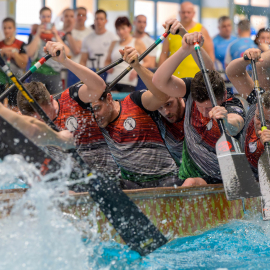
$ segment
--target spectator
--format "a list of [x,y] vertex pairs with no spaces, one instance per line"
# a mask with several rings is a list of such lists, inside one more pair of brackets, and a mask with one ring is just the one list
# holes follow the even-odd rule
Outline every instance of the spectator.
[[[141,55],[146,49],[144,43],[139,39],[133,38],[131,35],[132,25],[127,17],[118,17],[115,23],[116,31],[121,41],[113,41],[109,49],[106,61],[105,60],[105,65],[108,65],[114,61],[115,61],[121,57],[119,50],[124,48],[125,46],[129,46],[135,48]],[[138,79],[136,71],[132,70],[129,75],[125,76],[121,81],[121,83],[116,85],[114,90],[121,92],[130,92],[134,91],[137,85]],[[129,64],[123,62],[108,71],[107,82],[109,83],[113,81]],[[143,66],[150,67],[149,56],[145,56]]]
[[[176,52],[182,45],[182,39],[183,35],[187,32],[191,33],[194,32],[202,32],[205,39],[204,44],[204,48],[207,53],[211,58],[214,62],[214,53],[213,42],[208,32],[200,23],[196,23],[193,19],[195,15],[195,11],[194,6],[191,2],[183,2],[179,13],[180,15],[180,23],[182,24],[183,28],[178,35],[171,36],[167,39],[164,40],[162,51],[159,62],[158,66],[160,66],[168,57]],[[200,71],[200,70],[196,63],[191,55],[190,55],[184,59],[175,71],[173,75],[174,75],[180,78],[189,77],[194,77],[196,73]]]
[[[55,27],[51,22],[51,9],[47,7],[43,7],[40,11],[40,16],[41,24],[37,28],[37,30],[33,37],[31,42],[26,48],[27,53],[33,62],[30,64],[34,65],[40,58],[44,56],[43,49],[47,41],[57,41],[62,43],[65,47],[66,54],[68,55],[70,51],[68,47],[64,43]],[[55,94],[55,93],[59,92],[59,88],[62,88],[62,85],[60,77],[60,73],[62,65],[50,59],[44,64],[35,72],[33,73],[32,78],[33,81],[40,81],[44,83],[51,94]]]
[[215,65],[217,70],[225,70],[225,57],[228,45],[233,41],[237,39],[236,37],[232,35],[232,24],[230,18],[227,16],[223,16],[218,19],[218,24],[219,34],[214,37],[213,41],[214,45],[215,57]]
[[254,48],[258,47],[256,45],[250,37],[251,30],[250,27],[250,23],[249,21],[245,19],[246,20],[241,20],[238,25],[238,36],[239,36],[236,40],[229,44],[227,50],[225,59],[225,63],[226,67],[232,60],[242,57],[245,51],[250,48]]
[[263,28],[259,30],[254,41],[254,42],[262,52],[269,50],[270,40],[270,29],[268,28]]
[[113,41],[115,41],[119,39],[116,35],[106,29],[107,19],[107,15],[105,11],[103,10],[97,10],[95,13],[94,27],[94,31],[83,40],[82,49],[82,55],[80,60],[80,64],[87,66],[87,60],[90,58],[96,58],[95,54],[103,54],[103,56],[100,56],[100,62],[99,64],[101,68],[105,66],[105,61],[107,57],[109,47]]
[[76,17],[75,26],[73,30],[72,31],[66,32],[66,39],[68,43],[72,53],[72,60],[77,63],[79,63],[81,58],[81,51],[82,43],[83,39],[87,36],[93,31],[90,27],[86,28],[85,26],[85,22],[87,18],[87,12],[86,8],[82,7],[78,7],[76,10]]
[[62,15],[63,27],[63,36],[62,40],[65,42],[69,33],[73,30],[75,23],[75,13],[73,9],[68,8],[64,10]]
[[[16,77],[20,78],[23,74],[27,64],[28,58],[25,49],[25,43],[15,38],[16,32],[16,27],[14,19],[10,18],[5,18],[2,23],[3,32],[4,32],[5,39],[0,42],[1,55],[6,61],[14,73]],[[0,74],[0,93],[4,92],[5,88],[13,82],[7,77],[5,73],[1,69]],[[18,91],[13,91],[15,92],[9,94],[8,98],[10,106],[17,106],[16,97]]]
[[[134,38],[138,38],[142,40],[146,47],[147,48],[151,46],[155,41],[155,40],[150,37],[145,31],[146,26],[147,24],[147,20],[146,16],[142,15],[137,15],[139,16],[136,16],[134,21],[133,23],[135,27],[135,30],[133,36]],[[149,54],[149,59],[150,63],[149,67],[153,69],[154,68],[156,67],[156,60],[157,48],[156,48],[150,53]]]

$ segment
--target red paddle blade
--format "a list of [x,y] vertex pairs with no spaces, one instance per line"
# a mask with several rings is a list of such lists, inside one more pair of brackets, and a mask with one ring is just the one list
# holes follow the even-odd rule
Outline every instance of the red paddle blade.
[[256,197],[261,196],[261,194],[258,183],[257,183],[253,173],[247,160],[244,152],[241,151],[238,141],[224,132],[218,141],[217,140],[216,147],[216,151],[220,168],[222,178],[227,199],[228,200],[237,200],[241,198],[245,198]]
[[269,146],[264,148],[266,149],[265,150],[261,156],[258,163],[258,170],[259,178],[260,188],[262,195],[262,212],[263,220],[270,220],[270,151]]

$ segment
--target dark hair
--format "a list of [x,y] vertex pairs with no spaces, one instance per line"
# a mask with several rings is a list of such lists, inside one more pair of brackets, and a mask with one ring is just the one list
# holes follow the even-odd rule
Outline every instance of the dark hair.
[[52,10],[48,7],[44,6],[46,7],[42,7],[39,12],[40,16],[44,10],[45,12],[46,10],[51,12],[52,14]]
[[[204,81],[202,72],[201,71],[197,73],[196,73],[195,77],[192,79],[191,84],[191,92],[192,98],[193,100],[201,103],[206,101],[209,100],[209,96]],[[215,96],[217,100],[222,100],[226,91],[225,84],[225,83],[221,76],[217,71],[213,70],[209,70],[208,73],[209,77]]]
[[261,28],[256,35],[254,42],[256,45],[259,45],[259,42],[258,42],[260,34],[265,33],[263,32],[267,32],[270,33],[270,29],[268,28]]
[[106,83],[106,88],[103,93],[99,99],[101,101],[105,101],[107,97],[107,96],[110,92],[111,95],[111,90],[109,90],[109,84]]
[[270,91],[266,91],[263,95],[262,93],[261,99],[262,97],[262,103],[265,109],[270,109]]
[[84,10],[87,14],[87,9],[84,7],[77,7],[76,10],[76,12],[80,9]]
[[[50,102],[50,94],[43,83],[39,82],[32,82],[28,83],[24,83],[23,85],[38,103],[40,105],[48,105]],[[17,105],[22,114],[31,116],[35,111],[21,92],[22,91],[18,91],[17,98]]]
[[230,20],[230,17],[228,16],[221,16],[218,20],[218,24],[220,24],[227,20]]
[[5,22],[11,22],[14,26],[15,28],[16,26],[16,24],[14,19],[9,17],[5,18],[2,22],[3,25]]
[[242,20],[238,23],[238,29],[243,32],[244,31],[250,31],[250,21],[246,19]]
[[129,27],[131,27],[131,24],[129,20],[126,16],[122,16],[124,17],[118,17],[115,22],[115,27],[116,29],[123,25],[125,25]]
[[95,16],[98,14],[104,14],[105,16],[105,18],[107,18],[107,14],[103,9],[99,9],[95,12]]

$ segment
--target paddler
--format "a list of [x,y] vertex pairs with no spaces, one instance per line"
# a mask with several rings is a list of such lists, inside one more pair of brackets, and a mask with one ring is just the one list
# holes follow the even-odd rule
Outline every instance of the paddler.
[[[0,116],[2,117],[14,127],[17,129],[29,139],[35,143],[40,146],[54,146],[62,148],[63,150],[67,150],[75,147],[75,143],[72,134],[67,130],[56,132],[49,127],[44,123],[34,118],[27,116],[20,115],[11,110],[7,108],[0,102]],[[8,130],[5,131],[8,137]],[[6,128],[2,127],[2,130]]]
[[[213,70],[209,70],[208,74],[219,106],[213,108],[206,89],[203,77],[202,72],[198,72],[194,78],[185,78],[181,79],[172,75],[181,62],[191,53],[195,61],[198,61],[194,48],[194,42],[199,42],[202,48],[203,42],[202,34],[198,33],[196,36],[190,37],[185,35],[182,41],[182,47],[173,55],[160,66],[154,75],[153,80],[154,85],[163,92],[172,97],[181,97],[186,99],[186,106],[184,126],[185,134],[185,139],[182,157],[182,162],[179,172],[179,178],[184,180],[188,184],[211,184],[222,183],[219,165],[215,150],[215,145],[221,135],[216,119],[223,119],[226,128],[229,135],[236,136],[242,129],[244,125],[245,113],[242,104],[238,99],[231,95],[227,94],[224,82],[219,73]],[[171,28],[171,32],[182,27],[179,22],[175,22]]]
[[[140,77],[147,87],[149,91],[140,91],[140,96],[144,95],[148,95],[149,101],[152,97],[153,101],[159,100],[164,103],[157,110],[152,110],[157,108],[156,106],[152,107],[147,104],[140,104],[140,107],[149,114],[156,124],[169,152],[179,167],[181,163],[182,159],[182,153],[184,138],[184,127],[185,105],[185,100],[180,97],[170,97],[156,88],[152,83],[153,73],[146,69],[142,69],[141,65],[138,61],[138,52],[134,48],[130,47],[125,47],[125,50],[120,50],[124,60],[129,64],[137,71],[137,70],[141,73]],[[209,61],[206,61],[208,68],[213,68],[213,64],[209,57],[204,57]],[[193,33],[187,33],[187,37],[193,39],[197,32]],[[168,24],[176,22],[176,20],[168,20]],[[131,64],[133,60],[136,63]],[[206,55],[204,51],[204,56]]]
[[[115,175],[119,174],[119,170],[111,155],[103,136],[91,113],[89,104],[81,103],[80,96],[86,96],[91,102],[93,88],[99,90],[96,92],[102,93],[106,87],[105,82],[97,75],[92,71],[85,67],[74,62],[66,58],[65,47],[60,43],[51,42],[45,47],[45,51],[49,49],[54,52],[54,46],[61,47],[61,53],[60,57],[52,59],[62,64],[86,83],[71,87],[63,92],[53,97],[46,88],[44,84],[40,82],[34,82],[23,84],[26,88],[60,130],[68,130],[73,133],[78,151],[88,165],[93,169],[104,171],[109,174]],[[19,91],[17,98],[18,107],[22,114],[34,117],[41,119],[39,115],[35,112],[23,95]],[[50,152],[53,156],[58,154]]]
[[[246,60],[242,57],[232,61],[229,65],[226,70],[228,77],[239,93],[241,95],[246,98],[250,106],[243,131],[241,143],[255,176],[258,177],[258,161],[264,150],[264,142],[270,142],[270,92],[268,91],[262,94],[262,101],[266,124],[268,129],[261,131],[261,125],[255,90],[254,92],[254,83],[245,68],[250,64],[250,60]],[[252,48],[245,51],[244,54],[250,59],[258,61],[256,65],[257,67],[259,80],[263,85],[267,85],[267,79],[269,71],[268,70],[270,59],[270,52],[261,53],[261,49]]]

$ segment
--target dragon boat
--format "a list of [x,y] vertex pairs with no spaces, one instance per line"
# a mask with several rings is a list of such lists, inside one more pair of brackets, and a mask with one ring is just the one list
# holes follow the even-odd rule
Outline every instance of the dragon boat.
[[[215,185],[211,185],[191,187],[175,187],[153,188],[134,190],[126,190],[125,192],[135,203],[141,210],[165,236],[171,240],[180,237],[194,235],[236,219],[243,219],[245,211],[249,211],[255,214],[261,211],[261,202],[259,197],[240,200],[228,201],[225,194],[222,183]],[[123,241],[113,228],[103,213],[98,210],[88,193],[77,193],[69,196],[69,204],[60,206],[63,213],[77,217],[84,220],[91,213],[96,213],[97,217],[96,221],[100,235],[103,240],[112,239],[123,244]],[[15,202],[23,196],[27,189],[0,190],[0,218],[4,218],[10,211]],[[112,228],[108,231],[108,224]]]

